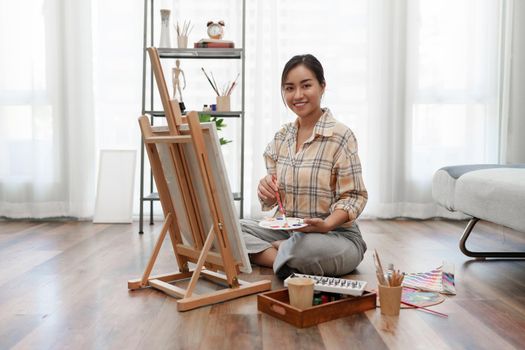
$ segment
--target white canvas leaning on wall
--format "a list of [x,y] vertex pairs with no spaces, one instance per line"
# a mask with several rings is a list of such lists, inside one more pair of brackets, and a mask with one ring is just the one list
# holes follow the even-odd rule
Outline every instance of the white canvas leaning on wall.
[[97,185],[97,191],[93,221],[95,223],[132,223],[132,217],[133,199],[136,158],[136,150],[100,150],[99,171]]

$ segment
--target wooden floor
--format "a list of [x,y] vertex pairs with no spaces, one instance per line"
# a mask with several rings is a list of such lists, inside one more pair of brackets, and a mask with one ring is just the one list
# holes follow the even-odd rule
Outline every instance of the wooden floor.
[[[140,277],[160,229],[160,223],[146,228],[144,235],[137,235],[137,225],[108,225],[85,222],[0,222],[0,349],[195,349],[369,349],[500,349],[523,348],[525,343],[525,261],[474,261],[462,255],[458,248],[458,240],[466,222],[449,221],[360,221],[361,229],[369,249],[361,266],[350,276],[366,280],[375,288],[374,273],[371,251],[376,247],[385,262],[392,262],[406,272],[421,272],[439,266],[444,259],[455,264],[457,294],[433,309],[450,315],[447,319],[415,310],[401,310],[400,317],[384,317],[378,309],[303,329],[299,329],[257,311],[256,296],[251,296],[182,313],[177,311],[175,300],[155,290],[127,291],[127,280]],[[471,249],[525,249],[525,235],[493,225],[479,224],[470,244]],[[159,265],[154,272],[171,272],[177,269],[168,243],[161,250]],[[271,270],[256,268],[253,274],[241,277],[246,280],[273,279],[273,290],[282,287],[282,283],[274,277]]]

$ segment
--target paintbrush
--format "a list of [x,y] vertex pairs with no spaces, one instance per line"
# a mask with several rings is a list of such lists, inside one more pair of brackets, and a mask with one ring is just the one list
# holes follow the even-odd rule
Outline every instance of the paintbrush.
[[212,87],[215,92],[216,92],[217,96],[221,96],[220,95],[218,91],[214,85],[206,72],[202,66],[201,69],[205,75],[208,81]]
[[238,74],[233,82],[227,92],[227,95],[230,95],[233,89],[237,82],[237,80],[239,77],[240,73],[238,73]]
[[[283,220],[285,221],[286,224],[286,214],[283,206],[282,203],[278,189],[275,193],[279,208],[283,216]],[[271,177],[273,178],[271,179],[276,180],[276,177],[274,176]]]
[[[216,91],[220,91],[219,90],[218,86],[214,78],[213,74],[214,73],[210,71],[210,73],[213,83],[215,87]],[[219,96],[221,96],[220,94]]]
[[226,95],[230,96],[233,89],[236,85],[236,82],[233,82]]
[[420,306],[406,302],[402,300],[401,299],[401,303],[411,307],[417,309],[443,317],[448,318],[448,315],[446,314],[435,311],[422,306]]
[[282,205],[282,203],[280,199],[280,196],[278,191],[275,192],[276,196],[280,211],[281,211],[283,216],[283,219],[286,223],[286,214]]
[[381,264],[377,251],[378,250],[374,250],[373,256],[376,269],[376,274],[379,284],[385,286],[389,286],[389,282],[385,279],[384,275],[384,271]]

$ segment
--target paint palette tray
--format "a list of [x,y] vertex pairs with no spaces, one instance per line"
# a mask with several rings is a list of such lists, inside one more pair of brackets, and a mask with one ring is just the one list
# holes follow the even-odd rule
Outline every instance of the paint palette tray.
[[262,293],[257,296],[258,310],[300,328],[309,327],[324,322],[351,315],[357,313],[376,308],[376,293],[368,291],[364,291],[362,295],[356,297],[350,296],[337,300],[314,306],[304,309],[299,309],[290,305],[288,288]]
[[360,296],[364,293],[367,282],[365,281],[354,280],[337,278],[321,276],[309,275],[294,273],[284,281],[284,284],[287,288],[288,282],[291,278],[295,278],[299,277],[312,279],[316,281],[314,288],[315,291],[334,293],[356,296]]
[[287,218],[279,217],[275,218],[271,217],[260,221],[259,226],[267,229],[278,230],[294,230],[302,228],[307,226],[301,218],[285,217]]

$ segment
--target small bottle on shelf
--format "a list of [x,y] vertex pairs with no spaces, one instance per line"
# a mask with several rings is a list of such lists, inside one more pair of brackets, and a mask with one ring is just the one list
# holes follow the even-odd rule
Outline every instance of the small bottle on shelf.
[[201,123],[206,122],[210,122],[211,120],[211,115],[209,112],[211,111],[210,107],[206,104],[204,104],[201,113],[199,113],[199,119]]

